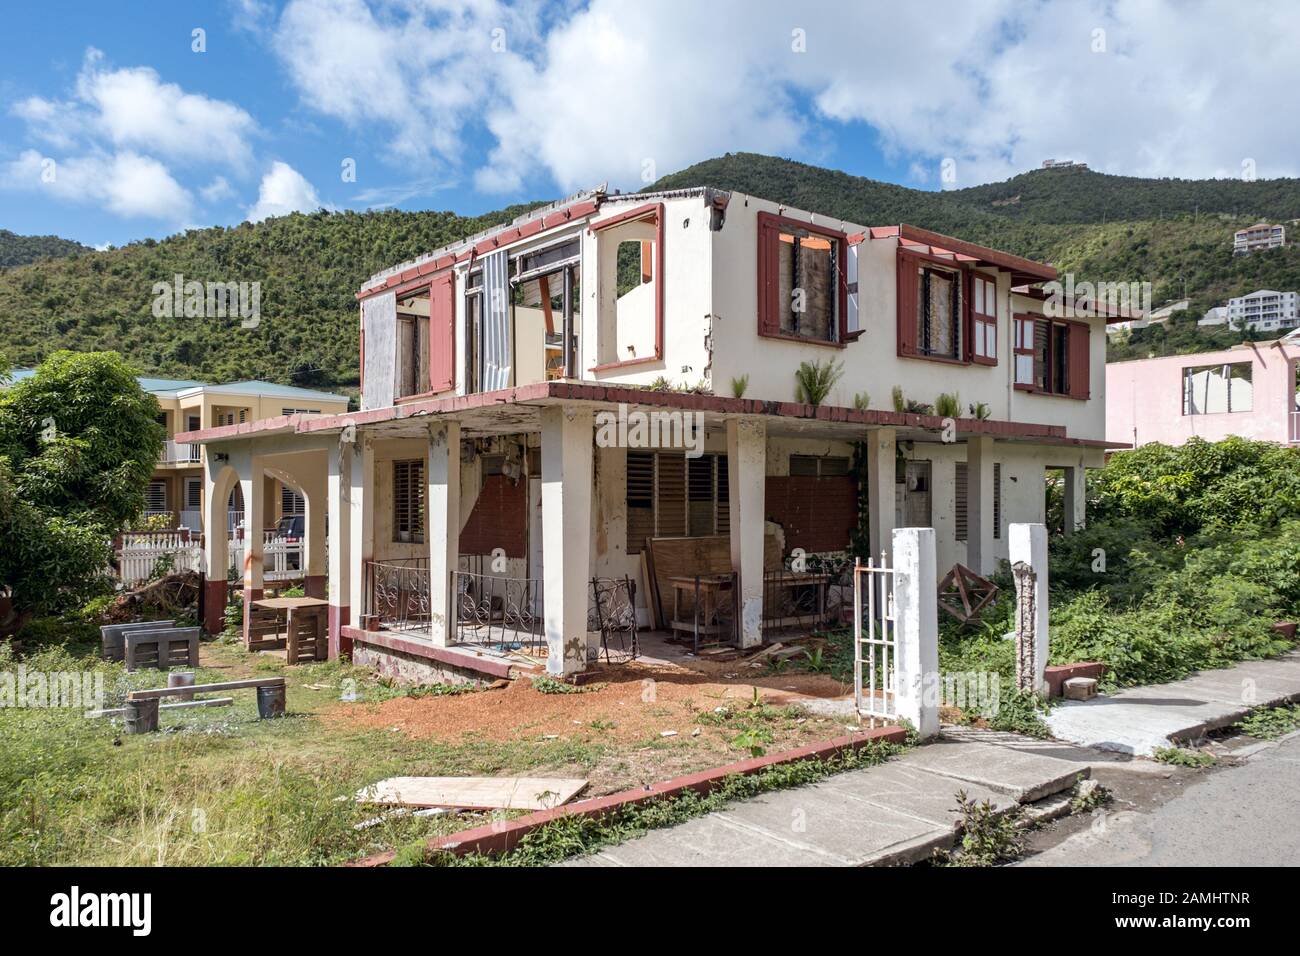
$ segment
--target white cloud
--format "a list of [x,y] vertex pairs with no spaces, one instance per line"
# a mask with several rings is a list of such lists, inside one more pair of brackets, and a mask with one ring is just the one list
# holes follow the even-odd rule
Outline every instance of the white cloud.
[[257,202],[247,210],[246,218],[255,224],[269,217],[286,215],[293,212],[312,212],[323,207],[314,187],[299,173],[285,162],[276,161],[262,179]]
[[156,71],[147,67],[106,69],[101,51],[89,49],[76,82],[74,98],[64,101],[32,96],[18,103],[13,110],[37,136],[54,145],[67,149],[80,142],[134,149],[184,163],[219,164],[242,170],[251,158],[250,138],[258,128],[250,115],[236,104],[185,91],[178,84],[164,82]]
[[[399,161],[476,167],[478,188],[508,190],[551,179],[567,190],[606,180],[625,187],[724,151],[749,149],[819,160],[842,133],[858,129],[890,157],[934,184],[941,162],[951,158],[958,186],[1005,177],[1056,156],[1088,161],[1095,169],[1146,176],[1239,174],[1243,159],[1255,158],[1261,177],[1300,172],[1300,126],[1286,121],[1300,77],[1300,20],[1287,9],[1207,0],[1128,3],[1110,0],[798,6],[767,0],[718,0],[703,19],[698,4],[682,0],[635,4],[603,0],[549,10],[544,23],[533,6],[507,10],[493,0],[421,2],[417,0],[292,0],[277,24],[274,46],[307,106],[383,138]],[[506,52],[492,53],[492,25],[505,30]],[[474,158],[465,149],[485,134],[489,145]]]
[[364,130],[369,123],[387,139],[396,158],[410,163],[437,157],[455,164],[464,148],[462,128],[489,104],[498,75],[510,69],[541,32],[531,3],[510,7],[493,0],[430,2],[423,0],[393,0],[376,9],[362,0],[293,0],[284,8],[271,43],[307,106]]
[[231,197],[235,194],[234,189],[225,177],[217,175],[209,184],[199,189],[202,198],[209,203],[216,203]]
[[17,158],[4,166],[0,178],[5,187],[31,192],[43,192],[61,201],[83,204],[95,204],[124,217],[153,218],[169,222],[180,222],[189,214],[192,198],[159,161],[128,150],[113,154],[94,153],[61,161],[51,159],[34,150],[26,150]]

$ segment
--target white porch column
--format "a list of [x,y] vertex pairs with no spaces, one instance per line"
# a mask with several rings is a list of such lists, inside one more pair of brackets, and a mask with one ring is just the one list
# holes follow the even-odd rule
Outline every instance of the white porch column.
[[351,624],[352,587],[350,542],[351,538],[350,485],[353,453],[353,444],[340,442],[328,451],[328,505],[330,517],[328,532],[328,626],[329,656],[332,660],[343,654],[350,654],[351,642],[343,640],[341,626]]
[[246,646],[249,640],[250,603],[261,599],[264,594],[264,526],[266,477],[263,457],[256,455],[250,455],[241,460],[237,466],[245,509],[244,515],[243,589],[244,605],[243,635]]
[[542,524],[544,621],[548,648],[547,672],[564,676],[585,669],[588,654],[587,624],[592,504],[593,461],[593,414],[591,409],[551,406],[541,409]]
[[896,688],[895,709],[899,717],[910,721],[923,739],[932,736],[939,731],[940,677],[939,673],[937,603],[934,583],[936,579],[935,534],[933,528],[898,528],[892,534],[894,578],[896,660]]
[[373,512],[376,502],[374,492],[374,453],[370,437],[357,430],[355,436],[350,473],[350,569],[351,625],[359,628],[368,597],[365,591],[365,565],[374,557],[374,537]]
[[762,641],[766,463],[766,422],[732,419],[727,421],[727,439],[731,564],[739,579],[736,611],[740,646],[746,648],[758,646]]
[[305,506],[305,535],[303,560],[304,578],[304,592],[307,597],[326,598],[327,572],[326,516],[328,505],[328,470],[322,466],[326,464],[319,452],[306,455],[295,456],[296,463],[293,475],[300,487]]
[[872,560],[878,562],[883,551],[887,557],[891,549],[896,511],[896,431],[891,428],[881,428],[868,432],[866,439],[868,458],[868,476],[869,541]]
[[1081,463],[1063,469],[1064,494],[1063,498],[1064,524],[1064,534],[1071,534],[1085,526],[1086,522],[1086,470]]
[[452,575],[458,568],[461,494],[460,479],[460,423],[455,421],[441,421],[430,424],[426,474],[427,478],[426,502],[430,548],[430,624],[433,643],[444,647],[453,643],[455,635],[455,607],[452,594]]
[[966,499],[967,507],[967,567],[981,575],[990,574],[994,569],[994,482],[993,439],[987,435],[967,439]]
[[205,452],[203,458],[203,512],[201,526],[206,532],[203,537],[204,599],[204,624],[210,634],[220,634],[225,626],[224,614],[228,595],[228,561],[227,500],[231,489],[228,475],[226,481],[222,481],[222,474],[230,467],[224,462],[218,461],[213,453]]
[[1036,576],[1035,599],[1035,657],[1036,663],[1035,686],[1046,694],[1045,673],[1049,652],[1049,588],[1048,541],[1046,525],[1039,523],[1012,523],[1009,529],[1009,560],[1013,566],[1020,561],[1029,564]]

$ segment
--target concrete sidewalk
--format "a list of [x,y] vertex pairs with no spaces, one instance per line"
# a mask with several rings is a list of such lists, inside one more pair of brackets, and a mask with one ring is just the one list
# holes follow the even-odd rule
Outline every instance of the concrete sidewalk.
[[958,736],[944,737],[876,767],[843,773],[811,785],[766,794],[686,822],[562,864],[568,866],[869,866],[916,862],[952,845],[958,819],[955,807],[957,790],[1006,810],[1071,788],[1079,778],[1090,776],[1090,764],[1072,749],[1009,735],[962,731]]
[[1300,652],[1292,651],[1271,660],[1243,662],[1230,668],[1206,671],[1176,682],[1132,688],[1082,702],[1067,701],[1059,704],[1045,719],[1055,738],[1087,747],[1148,757],[1157,748],[1197,739],[1207,732],[1233,724],[1252,710],[1300,699]]

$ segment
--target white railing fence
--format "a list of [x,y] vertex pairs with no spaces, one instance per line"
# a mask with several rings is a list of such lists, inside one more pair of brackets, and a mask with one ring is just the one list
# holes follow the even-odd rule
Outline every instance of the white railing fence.
[[118,553],[118,576],[123,586],[132,587],[149,581],[165,571],[199,571],[202,566],[202,547],[198,538],[183,530],[154,532],[127,532],[122,535],[121,547]]
[[[153,579],[164,567],[169,571],[200,571],[203,566],[202,538],[183,529],[157,532],[128,532],[123,534],[118,552],[118,578],[125,587],[132,587]],[[289,580],[303,576],[305,567],[304,540],[297,538],[277,537],[275,531],[265,531],[263,541],[263,579],[270,581]],[[241,537],[231,537],[228,542],[228,569],[242,573],[246,541]]]
[[[270,581],[290,579],[302,576],[304,572],[304,540],[297,538],[277,537],[275,531],[263,531],[263,578]],[[246,541],[241,537],[230,539],[228,548],[230,568],[242,573]]]
[[1290,431],[1289,440],[1293,443],[1300,443],[1300,410],[1293,410],[1290,414]]
[[160,459],[162,463],[197,463],[200,459],[200,446],[196,444],[184,443],[178,443],[168,438],[164,443]]

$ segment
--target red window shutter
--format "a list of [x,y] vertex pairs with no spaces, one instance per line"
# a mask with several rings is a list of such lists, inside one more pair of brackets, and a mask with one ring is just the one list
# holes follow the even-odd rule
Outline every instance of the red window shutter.
[[1069,367],[1069,395],[1074,398],[1085,399],[1090,398],[1090,326],[1083,322],[1071,322],[1069,326],[1069,353],[1068,357]]
[[431,284],[430,295],[429,343],[430,355],[429,368],[431,392],[447,391],[454,387],[455,337],[454,274],[448,270],[434,276]]
[[900,250],[897,257],[897,353],[901,356],[915,355],[917,351],[917,278],[918,262],[917,258]]
[[973,308],[974,294],[972,273],[968,270],[964,270],[961,274],[961,317],[960,321],[962,332],[962,357],[964,361],[971,362],[974,358],[974,327]]
[[779,334],[780,326],[778,306],[779,284],[778,256],[779,232],[778,218],[768,213],[758,213],[758,330],[759,334],[772,335]]

